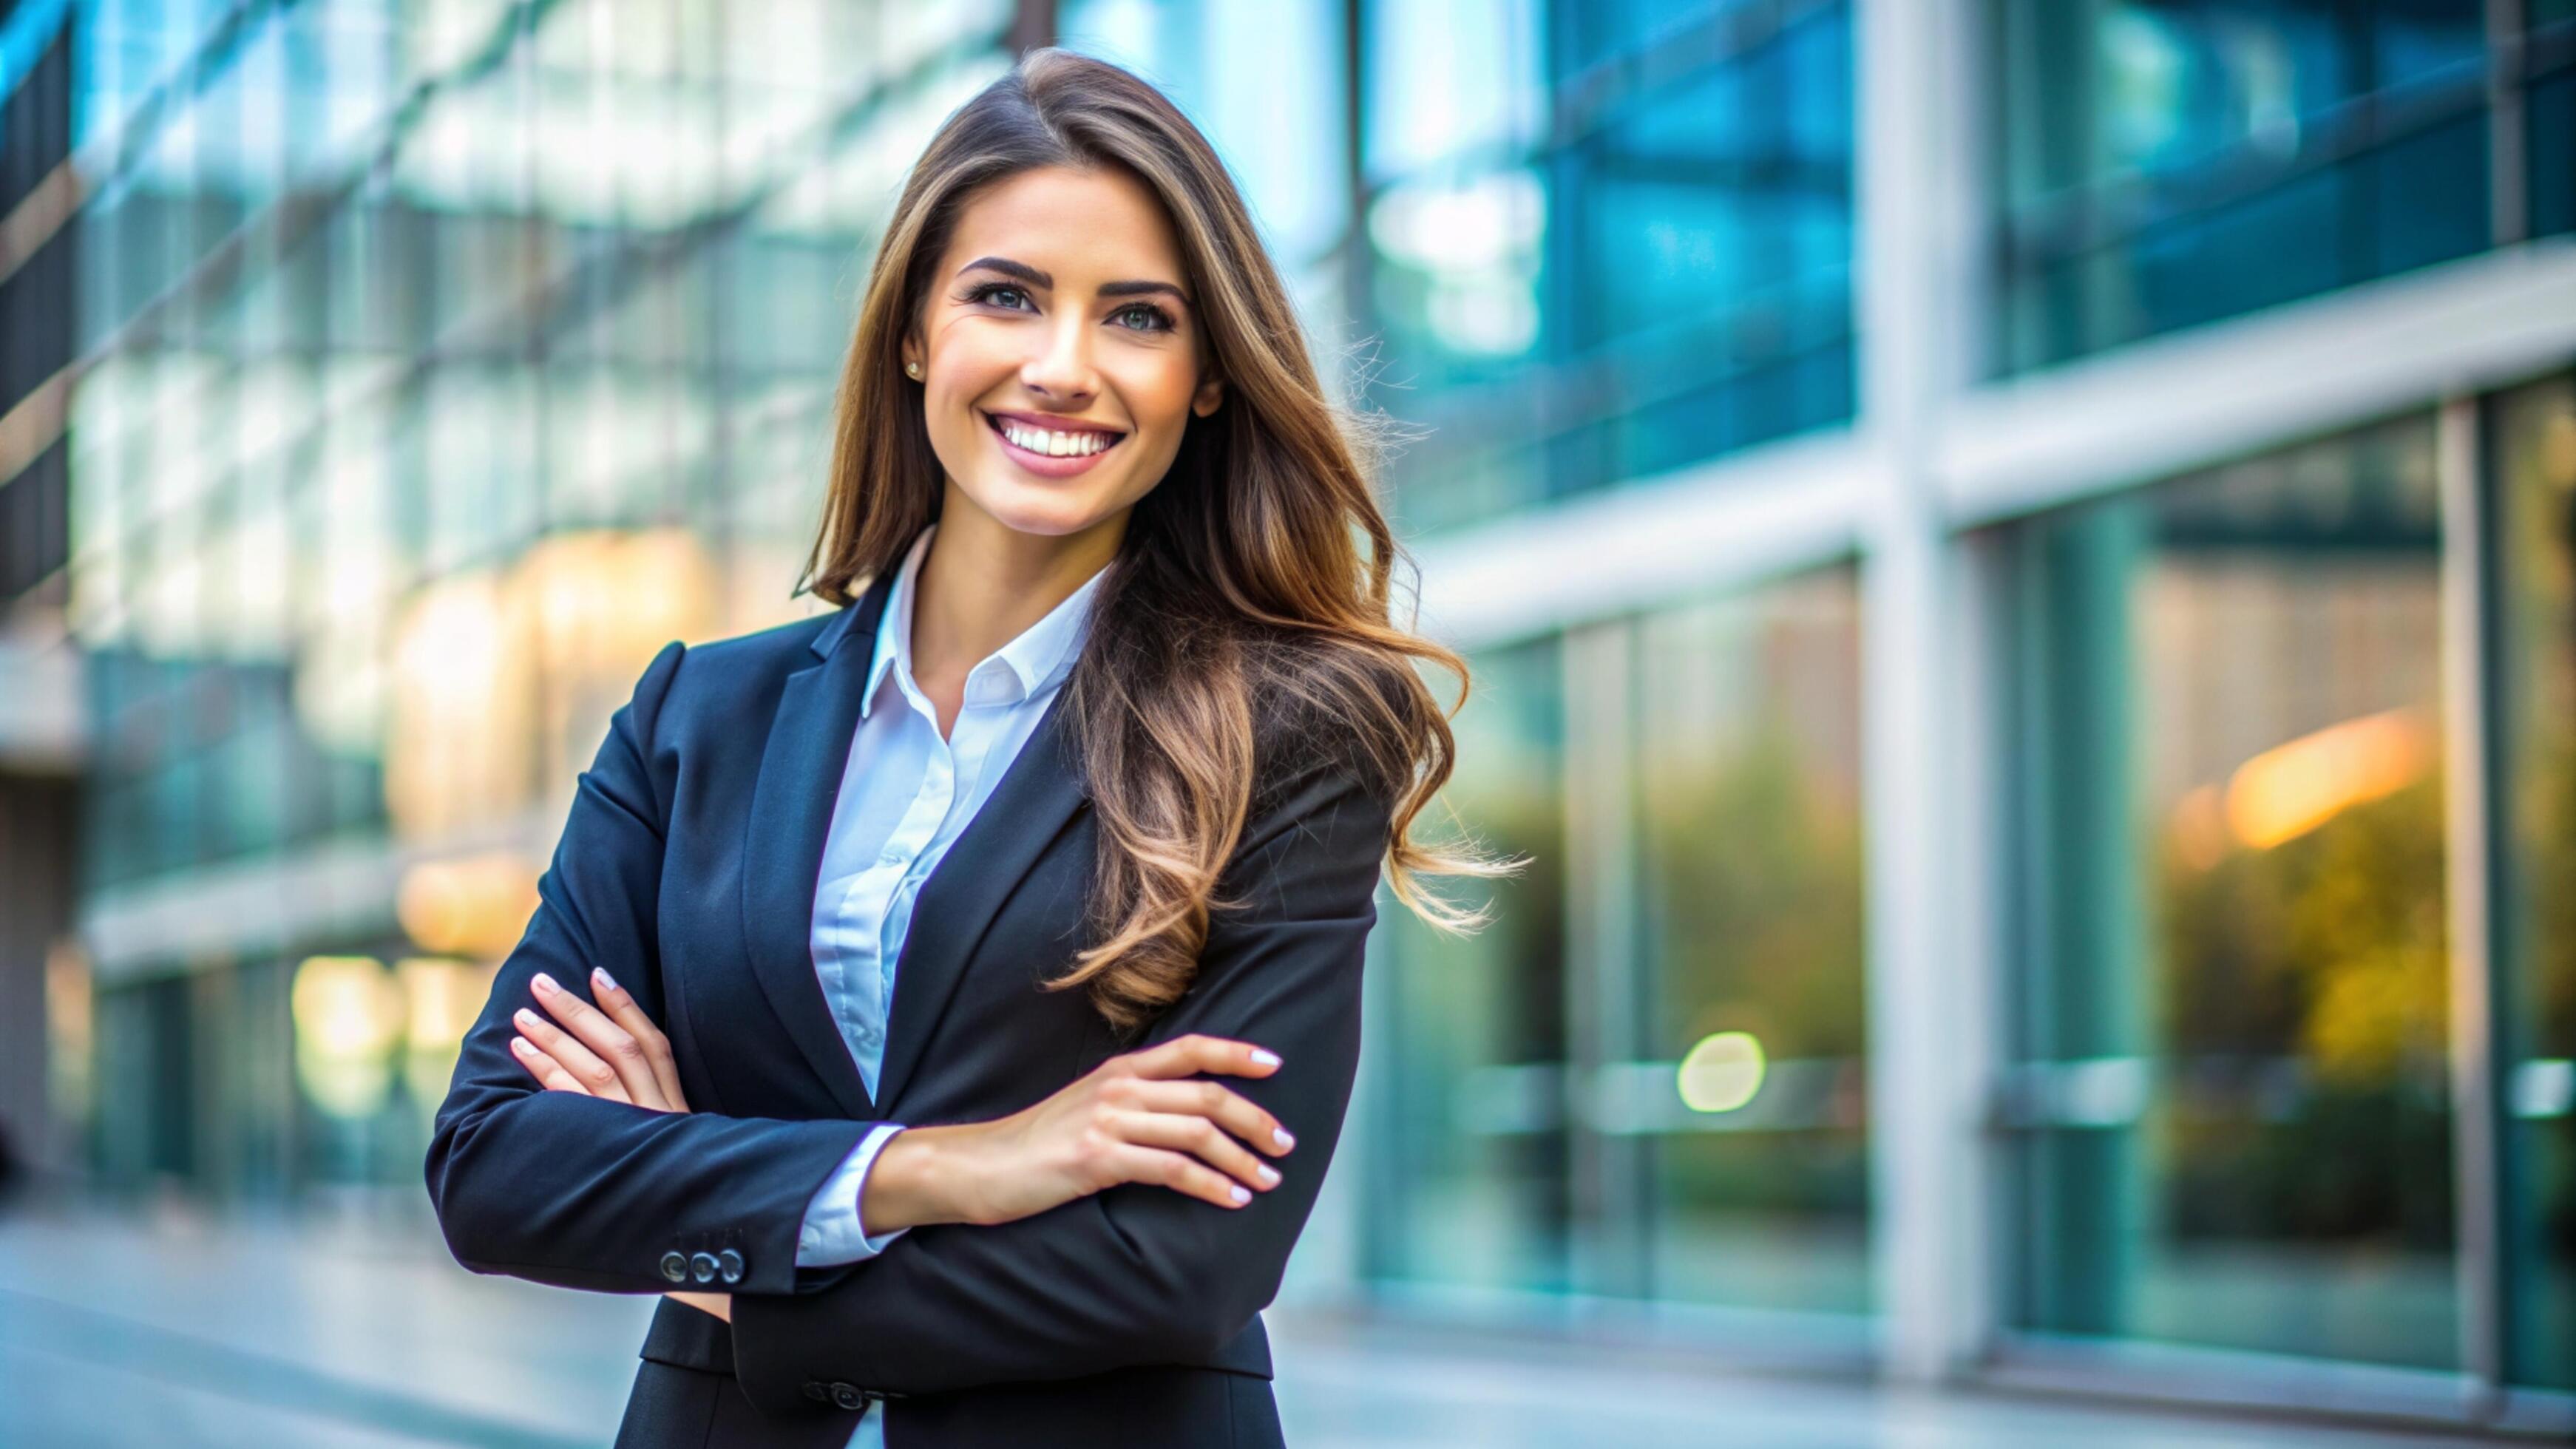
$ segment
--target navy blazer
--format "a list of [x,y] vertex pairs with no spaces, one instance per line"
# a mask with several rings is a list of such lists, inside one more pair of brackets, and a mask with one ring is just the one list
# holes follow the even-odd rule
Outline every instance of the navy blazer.
[[[876,1102],[829,1018],[808,946],[822,854],[892,569],[837,613],[654,657],[585,772],[523,938],[503,962],[434,1121],[425,1177],[449,1250],[470,1270],[599,1292],[731,1291],[731,1324],[672,1300],[657,1308],[617,1442],[629,1446],[843,1445],[863,1405],[884,1396],[889,1443],[1276,1444],[1268,1343],[1261,1321],[1333,1156],[1357,1067],[1363,953],[1394,801],[1338,753],[1286,735],[1265,757],[1248,824],[1219,891],[1250,896],[1249,909],[1214,914],[1194,986],[1136,1040],[1118,1041],[1080,990],[1042,991],[1079,949],[1097,831],[1056,698],[992,795],[922,888],[898,974]],[[1222,1078],[1296,1134],[1279,1185],[1230,1210],[1155,1184],[1125,1183],[1006,1225],[919,1225],[875,1257],[822,1270],[795,1266],[798,1231],[810,1195],[873,1124],[986,1121],[1038,1102],[1114,1054],[1195,1031],[1252,1041],[1283,1055],[1269,1079]],[[539,970],[588,1000],[590,967],[606,967],[669,1035],[691,1114],[539,1089],[507,1048]]]

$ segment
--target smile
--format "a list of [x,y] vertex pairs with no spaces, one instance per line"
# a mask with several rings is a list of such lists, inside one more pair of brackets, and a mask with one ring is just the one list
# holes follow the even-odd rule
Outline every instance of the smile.
[[1125,434],[1088,429],[1051,429],[1018,419],[983,413],[984,419],[1012,460],[1032,472],[1049,477],[1067,477],[1086,471],[1124,440]]

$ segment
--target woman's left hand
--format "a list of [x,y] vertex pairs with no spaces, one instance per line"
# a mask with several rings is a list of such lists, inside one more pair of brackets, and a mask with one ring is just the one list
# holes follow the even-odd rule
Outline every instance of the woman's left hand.
[[[599,1005],[595,1007],[563,989],[542,972],[534,979],[533,994],[553,1020],[523,1008],[513,1015],[518,1034],[511,1045],[515,1056],[545,1089],[607,1098],[666,1112],[689,1112],[667,1037],[624,989],[603,971],[595,968],[591,983]],[[669,1291],[665,1295],[730,1322],[730,1294]]]
[[688,1113],[668,1039],[624,989],[595,967],[591,984],[600,1006],[594,1007],[541,973],[534,978],[533,993],[547,1016],[523,1007],[513,1015],[518,1034],[512,1049],[525,1068],[548,1090],[577,1092],[667,1112]]

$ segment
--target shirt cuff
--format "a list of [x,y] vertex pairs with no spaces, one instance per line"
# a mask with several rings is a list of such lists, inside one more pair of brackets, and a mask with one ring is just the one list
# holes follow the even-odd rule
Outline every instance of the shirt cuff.
[[905,1129],[901,1124],[881,1124],[870,1131],[823,1183],[809,1201],[800,1230],[795,1262],[798,1267],[828,1267],[859,1261],[876,1255],[908,1229],[900,1228],[870,1237],[859,1218],[859,1206],[867,1174],[886,1142]]

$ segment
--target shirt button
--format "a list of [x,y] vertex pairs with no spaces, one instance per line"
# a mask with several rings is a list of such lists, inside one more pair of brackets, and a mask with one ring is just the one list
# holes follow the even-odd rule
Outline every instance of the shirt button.
[[878,861],[882,865],[895,865],[902,862],[903,857],[900,851],[890,849],[881,854]]

